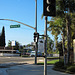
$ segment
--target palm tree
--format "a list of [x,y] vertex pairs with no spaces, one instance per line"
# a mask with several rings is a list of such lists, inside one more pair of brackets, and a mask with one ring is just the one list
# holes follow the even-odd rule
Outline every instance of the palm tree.
[[[71,17],[72,14],[74,14],[75,11],[75,8],[74,7],[75,7],[75,1],[74,0],[56,0],[56,8],[57,10],[56,10],[56,17],[55,18],[53,16],[52,21],[50,21],[50,22],[48,21],[48,22],[50,24],[48,28],[49,31],[51,31],[52,34],[55,35],[55,38],[57,40],[58,39],[58,35],[61,33],[63,34],[63,49],[65,53],[64,47],[65,48],[65,41],[64,41],[65,32],[67,32],[67,41],[68,43],[67,43],[67,63],[69,63],[70,61],[69,59],[70,59],[71,36],[72,36],[71,33],[74,34],[73,32],[71,32],[71,29],[73,29],[74,30],[72,26],[74,25],[72,24],[72,18]],[[73,21],[75,21],[75,19]],[[75,22],[73,22],[75,24]],[[43,15],[42,16],[43,17]],[[67,28],[65,29],[65,28]],[[65,31],[65,30],[67,30]],[[57,41],[56,42],[57,43]],[[72,17],[73,17],[73,16]],[[57,27],[58,27],[58,28]]]
[[[75,10],[74,6],[75,6],[75,3],[74,0],[56,0],[57,3],[56,5],[57,5],[56,7],[57,7],[57,16],[56,16],[57,18],[62,18],[62,19],[65,19],[62,22],[66,21],[66,29],[67,29],[67,41],[68,41],[68,44],[67,44],[67,51],[69,52],[67,53],[67,63],[69,63],[70,61],[69,59],[70,59],[70,47],[71,47],[71,32],[70,31],[71,31],[71,15]],[[67,13],[65,13],[65,9]],[[65,26],[64,24],[63,24]],[[62,6],[61,5],[62,5]],[[64,29],[63,29],[64,30]],[[64,32],[64,31],[63,32]]]

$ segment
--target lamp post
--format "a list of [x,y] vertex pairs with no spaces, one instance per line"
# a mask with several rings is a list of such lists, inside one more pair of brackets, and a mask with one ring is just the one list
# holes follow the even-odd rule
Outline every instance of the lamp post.
[[[35,0],[35,31],[37,34],[37,0]],[[36,41],[35,50],[35,64],[37,64],[37,53],[38,47],[38,43]]]

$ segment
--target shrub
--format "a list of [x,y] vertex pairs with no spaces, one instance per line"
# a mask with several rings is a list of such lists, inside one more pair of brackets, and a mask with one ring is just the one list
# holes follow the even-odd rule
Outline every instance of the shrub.
[[28,55],[21,55],[21,57],[28,57]]
[[75,74],[75,64],[70,63],[65,65],[64,66],[64,62],[62,61],[58,61],[60,62],[56,62],[54,65],[54,68],[52,69],[65,72]]
[[71,66],[66,69],[69,71],[75,73],[75,66]]
[[62,61],[58,61],[60,62],[56,62],[54,66],[54,68],[58,68],[63,69],[64,67],[64,62]]

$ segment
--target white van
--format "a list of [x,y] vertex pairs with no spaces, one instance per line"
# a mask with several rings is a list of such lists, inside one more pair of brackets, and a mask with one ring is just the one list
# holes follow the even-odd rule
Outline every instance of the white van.
[[31,51],[30,56],[32,56],[30,57],[35,56],[35,51]]

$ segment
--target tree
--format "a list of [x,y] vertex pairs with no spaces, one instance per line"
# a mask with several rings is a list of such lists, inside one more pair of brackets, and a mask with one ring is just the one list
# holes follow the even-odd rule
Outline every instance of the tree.
[[52,54],[53,52],[54,42],[48,35],[47,40],[47,52],[48,54]]
[[[63,49],[65,53],[65,46],[64,43],[65,45],[65,40],[67,40],[67,62],[68,64],[70,62],[69,58],[70,60],[70,54],[71,44],[71,40],[72,38],[71,37],[73,36],[75,29],[75,25],[74,27],[75,23],[75,20],[73,16],[75,11],[75,0],[56,0],[56,17],[52,17],[52,21],[49,22],[48,20],[49,25],[50,23],[48,30],[51,31],[54,36],[55,36],[56,42],[57,43],[58,36],[61,32],[63,40]],[[65,36],[65,33],[67,33],[67,35]],[[65,38],[67,36],[67,39]]]
[[30,44],[26,45],[29,47],[32,45]]
[[1,36],[1,41],[0,39],[1,43],[1,46],[5,47],[5,29],[3,25]]
[[49,24],[48,31],[50,31],[52,35],[54,35],[56,44],[56,48],[58,51],[58,46],[57,48],[58,42],[58,36],[62,34],[64,29],[63,24],[63,19],[61,18],[59,18],[55,17],[57,18],[52,18],[50,22],[47,23]]
[[[66,20],[66,30],[67,30],[67,42],[69,42],[67,43],[67,51],[68,53],[67,53],[67,63],[69,63],[70,62],[70,49],[71,49],[71,25],[72,25],[72,17],[71,16],[75,12],[75,0],[59,0],[59,1],[57,0],[57,6],[58,6],[57,13],[58,16],[60,16],[62,18],[63,16],[65,16],[65,20]],[[61,12],[61,15],[59,14]],[[61,6],[61,5],[63,5]],[[58,10],[59,9],[59,10]],[[62,15],[62,16],[61,16]]]
[[8,47],[12,47],[11,44],[12,43],[9,39],[8,43]]
[[[49,36],[48,34],[47,37],[47,53],[49,54],[53,53],[54,42]],[[39,39],[44,39],[44,36],[43,36]]]
[[[16,40],[16,45],[14,46],[13,47],[14,50],[19,50],[20,43],[17,41]],[[9,40],[8,43],[8,47],[12,47],[12,41]]]
[[16,40],[16,45],[14,46],[14,50],[19,50],[20,43],[17,41]]

